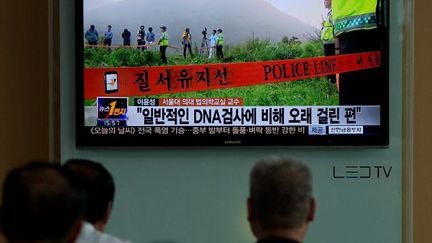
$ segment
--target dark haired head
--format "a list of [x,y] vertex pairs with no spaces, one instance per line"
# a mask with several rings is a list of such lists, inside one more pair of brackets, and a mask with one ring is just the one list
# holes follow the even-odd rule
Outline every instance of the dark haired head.
[[95,25],[90,25],[90,29],[95,29]]
[[9,242],[22,241],[30,242],[37,241],[62,242],[69,237],[74,229],[78,229],[79,223],[81,219],[83,206],[82,199],[73,186],[61,167],[53,164],[35,162],[13,170],[8,175],[5,181],[3,189],[3,196],[0,219],[2,230]]
[[152,29],[154,28],[150,27],[148,28],[149,32],[152,32],[154,30]]
[[98,223],[102,221],[107,220],[107,216],[114,199],[115,188],[113,178],[103,165],[94,161],[74,159],[75,160],[69,160],[64,166],[65,170],[68,171],[75,180],[77,185],[83,192],[85,200],[85,219],[92,224]]

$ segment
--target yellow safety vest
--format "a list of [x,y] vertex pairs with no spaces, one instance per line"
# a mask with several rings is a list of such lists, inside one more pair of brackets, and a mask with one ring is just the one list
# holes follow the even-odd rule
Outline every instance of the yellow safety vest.
[[217,42],[216,45],[221,46],[225,45],[224,44],[224,37],[222,33],[218,34],[217,38]]
[[332,14],[331,10],[330,10],[325,21],[323,23],[323,28],[321,34],[321,39],[324,44],[330,44],[334,43],[334,28],[332,18]]
[[377,0],[332,0],[332,11],[334,26],[334,30],[335,36],[351,31],[360,30],[364,30],[377,28],[377,18],[376,16]]
[[169,45],[168,34],[167,32],[163,32],[160,40],[160,46],[167,46]]

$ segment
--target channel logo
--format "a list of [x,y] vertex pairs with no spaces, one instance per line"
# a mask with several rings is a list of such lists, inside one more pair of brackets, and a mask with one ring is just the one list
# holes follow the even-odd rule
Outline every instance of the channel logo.
[[99,97],[97,99],[98,119],[101,120],[127,120],[128,102],[128,98],[122,97]]

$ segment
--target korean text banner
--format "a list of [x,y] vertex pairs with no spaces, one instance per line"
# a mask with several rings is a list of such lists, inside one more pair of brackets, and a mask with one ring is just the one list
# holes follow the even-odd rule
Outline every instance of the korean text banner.
[[110,80],[112,86],[117,81],[119,88],[115,95],[122,96],[134,96],[176,93],[238,87],[292,81],[361,70],[380,67],[380,52],[366,52],[353,54],[333,56],[261,62],[216,64],[200,65],[178,66],[150,67],[118,68],[86,68],[84,75],[84,98],[91,99],[100,96],[112,96],[113,91],[107,94],[104,81],[107,74],[116,73],[116,79]]

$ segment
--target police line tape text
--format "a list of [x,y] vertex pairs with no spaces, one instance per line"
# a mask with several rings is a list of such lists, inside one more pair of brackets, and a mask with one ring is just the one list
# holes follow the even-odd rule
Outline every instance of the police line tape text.
[[265,65],[263,66],[264,72],[265,80],[276,80],[292,78],[307,76],[311,76],[311,70],[312,68],[316,71],[312,71],[315,75],[328,74],[326,73],[338,72],[337,67],[335,59],[328,59],[330,60],[313,61],[313,65],[311,66],[309,62],[291,63],[288,68],[286,64]]

